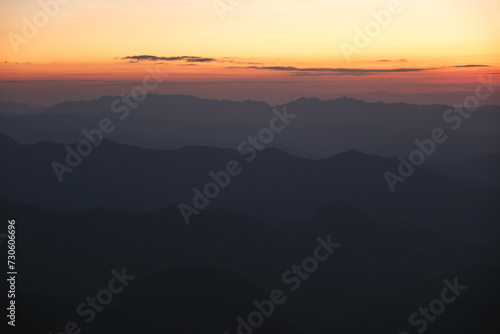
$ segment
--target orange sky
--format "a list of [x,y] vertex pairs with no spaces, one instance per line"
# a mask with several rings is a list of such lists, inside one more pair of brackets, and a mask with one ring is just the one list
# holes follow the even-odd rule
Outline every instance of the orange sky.
[[[500,73],[500,0],[360,0],[354,1],[306,0],[272,0],[232,1],[232,7],[227,0],[167,0],[146,2],[135,0],[59,0],[1,1],[0,46],[0,100],[19,99],[31,104],[49,104],[68,99],[82,99],[124,93],[144,77],[147,67],[159,63],[168,78],[156,93],[186,93],[219,98],[281,100],[304,92],[311,96],[384,90],[401,93],[464,92],[472,90],[480,74]],[[142,55],[153,56],[148,58],[122,59]],[[180,59],[171,57],[190,56]]]

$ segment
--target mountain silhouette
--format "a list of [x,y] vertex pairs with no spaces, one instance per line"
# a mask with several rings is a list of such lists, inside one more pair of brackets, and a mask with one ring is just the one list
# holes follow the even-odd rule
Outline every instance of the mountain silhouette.
[[[74,309],[85,297],[101,290],[112,268],[126,267],[136,278],[124,292],[116,297],[120,301],[113,304],[85,329],[90,332],[111,331],[113,325],[136,332],[140,326],[153,332],[163,328],[189,333],[199,332],[203,325],[210,330],[234,333],[237,325],[236,318],[253,312],[252,302],[265,300],[273,289],[287,291],[287,302],[275,309],[277,313],[258,331],[265,333],[296,333],[312,331],[322,334],[337,328],[349,333],[361,333],[371,326],[378,332],[400,330],[409,325],[405,321],[418,305],[435,298],[441,289],[442,279],[459,275],[460,281],[469,285],[472,293],[465,297],[459,310],[452,311],[454,318],[466,313],[468,326],[485,320],[493,325],[494,318],[486,319],[479,310],[498,307],[499,290],[496,283],[500,273],[496,265],[500,252],[489,246],[472,245],[448,239],[437,234],[402,226],[398,229],[381,228],[372,218],[348,202],[342,201],[331,203],[321,208],[310,219],[289,221],[276,227],[256,217],[220,210],[203,211],[187,228],[176,207],[149,213],[136,213],[102,208],[85,211],[48,212],[33,206],[1,201],[1,206],[23,224],[17,233],[26,245],[18,250],[24,276],[18,281],[22,298],[30,296],[26,308],[40,309],[40,315],[50,310],[52,315],[42,322],[52,330],[75,318]],[[341,244],[334,254],[293,293],[281,279],[283,273],[294,264],[300,263],[317,245],[316,239],[328,237]],[[354,321],[361,314],[364,322]],[[470,307],[478,307],[472,313]]]
[[[152,149],[174,149],[189,145],[235,148],[249,136],[270,125],[272,107],[265,103],[249,101],[239,102],[202,99],[183,95],[161,95],[149,94],[144,101],[129,109],[126,115],[122,112],[115,113],[123,103],[114,105],[115,101],[120,102],[121,98],[108,96],[92,101],[77,101],[60,103],[37,112],[25,112],[26,106],[19,108],[19,112],[13,114],[12,108],[0,103],[0,133],[7,134],[25,145],[47,140],[62,143],[73,143],[83,139],[82,130],[90,130],[97,127],[101,119],[109,117],[115,124],[117,129],[106,137],[116,142]],[[407,155],[416,148],[414,141],[429,138],[433,129],[438,127],[446,130],[450,140],[440,145],[430,159],[434,160],[451,161],[461,160],[482,153],[499,153],[500,133],[496,125],[500,119],[500,106],[484,106],[467,119],[463,119],[456,130],[451,129],[458,122],[456,114],[450,123],[442,118],[450,107],[442,105],[421,106],[408,104],[367,103],[359,100],[344,98],[324,101],[311,98],[301,98],[286,105],[287,110],[298,117],[296,122],[292,122],[284,131],[278,134],[270,145],[292,154],[308,158],[326,158],[351,149],[381,156]],[[286,106],[277,106],[279,111]]]
[[[2,136],[0,147],[10,157],[0,165],[2,183],[1,196],[6,199],[38,205],[50,210],[85,209],[99,206],[127,210],[150,211],[182,203],[193,206],[194,188],[203,190],[206,184],[213,181],[209,173],[224,170],[227,163],[233,160],[239,162],[242,169],[241,175],[232,178],[228,187],[221,190],[219,196],[209,201],[209,208],[219,208],[254,215],[276,223],[286,220],[309,217],[321,206],[336,200],[348,200],[368,213],[382,217],[388,221],[404,218],[411,225],[424,227],[462,240],[488,240],[498,228],[497,192],[473,187],[421,166],[392,194],[384,177],[386,170],[397,171],[399,160],[368,155],[352,150],[327,159],[315,161],[292,156],[276,149],[265,149],[251,162],[233,150],[190,146],[170,151],[150,150],[119,144],[106,140],[72,172],[64,175],[63,183],[59,183],[51,164],[55,161],[64,162],[66,151],[64,145],[47,142],[30,145],[20,145]],[[456,206],[465,202],[468,206]]]

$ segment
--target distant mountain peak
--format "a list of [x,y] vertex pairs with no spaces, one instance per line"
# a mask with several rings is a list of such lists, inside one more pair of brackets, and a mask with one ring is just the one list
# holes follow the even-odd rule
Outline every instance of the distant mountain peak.
[[338,154],[338,156],[344,155],[345,156],[365,156],[366,154],[358,150],[354,149],[350,149],[346,151]]
[[367,103],[362,100],[359,100],[354,98],[343,96],[339,98],[333,100],[334,102],[345,103]]
[[322,102],[322,100],[318,98],[314,97],[302,97],[294,101],[297,102]]

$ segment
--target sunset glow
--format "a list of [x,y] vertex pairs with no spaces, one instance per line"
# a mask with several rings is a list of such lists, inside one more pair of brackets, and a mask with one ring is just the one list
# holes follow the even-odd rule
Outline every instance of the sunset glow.
[[[250,88],[252,95],[271,102],[279,102],[303,92],[322,96],[379,90],[395,92],[428,92],[471,91],[480,75],[494,74],[495,81],[500,71],[500,20],[500,2],[496,0],[421,0],[341,1],[233,1],[231,7],[228,2],[207,0],[179,1],[124,1],[69,1],[44,0],[40,1],[8,1],[0,4],[2,15],[0,49],[0,100],[28,96],[27,91],[44,89],[44,100],[33,98],[24,102],[36,105],[59,102],[65,99],[54,87],[53,80],[63,80],[68,99],[96,98],[93,87],[103,82],[109,83],[109,94],[123,93],[123,85],[113,85],[112,82],[132,83],[142,79],[147,67],[160,64],[162,71],[169,74],[169,82],[161,86],[158,93],[189,93],[188,85],[204,97],[245,99],[242,85],[259,87]],[[345,45],[357,50],[346,57]],[[283,93],[284,83],[291,89]],[[227,4],[217,10],[215,4]],[[40,83],[50,79],[52,84]],[[171,59],[184,56],[193,58]],[[210,88],[205,83],[214,83]]]

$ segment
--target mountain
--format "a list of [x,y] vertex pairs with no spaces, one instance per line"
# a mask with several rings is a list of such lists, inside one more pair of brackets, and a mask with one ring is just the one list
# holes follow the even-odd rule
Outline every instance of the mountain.
[[[493,325],[494,318],[485,318],[483,311],[492,312],[497,309],[500,292],[496,283],[500,273],[497,266],[500,253],[493,245],[473,245],[402,225],[399,229],[380,228],[371,217],[348,202],[342,201],[327,204],[307,219],[290,221],[275,226],[255,217],[222,210],[204,211],[187,227],[175,206],[147,214],[99,208],[94,210],[49,212],[30,205],[1,201],[1,218],[16,217],[18,239],[23,241],[17,256],[23,275],[18,277],[19,295],[23,308],[31,308],[41,315],[50,310],[50,316],[42,317],[40,328],[51,330],[61,329],[68,320],[82,320],[74,314],[76,306],[105,287],[113,269],[126,268],[126,272],[135,277],[123,292],[115,296],[115,301],[84,329],[90,333],[109,332],[113,325],[134,332],[139,324],[156,334],[159,328],[175,330],[182,333],[198,333],[201,326],[214,331],[236,333],[238,315],[245,318],[255,309],[251,302],[267,300],[271,291],[279,289],[285,292],[287,302],[276,307],[275,313],[258,332],[265,333],[328,333],[335,329],[348,333],[364,333],[370,326],[375,333],[394,332],[408,327],[407,318],[418,306],[438,297],[445,279],[453,280],[455,276],[469,288],[460,299],[460,308],[450,308],[447,313],[469,325]],[[296,291],[290,289],[292,285],[283,281],[283,273],[313,255],[319,239],[328,240],[341,244],[328,259],[319,263],[317,271],[312,271]],[[444,331],[457,325],[442,320],[432,326]],[[362,314],[364,321],[355,321]]]
[[[324,125],[326,119],[332,124],[354,123],[358,122],[367,123],[385,128],[402,130],[410,128],[432,129],[437,126],[443,125],[443,113],[451,107],[444,105],[418,105],[402,103],[395,103],[389,104],[381,102],[369,103],[351,98],[342,98],[324,101],[316,98],[302,98],[285,104],[289,109],[300,116],[302,125]],[[222,122],[228,124],[254,123],[258,124],[264,121],[268,121],[271,107],[267,103],[251,101],[238,102],[227,100],[218,100],[202,99],[187,95],[168,95],[148,94],[142,102],[138,102],[136,107],[131,107],[130,117],[144,117],[179,122],[197,122],[203,124],[213,124]],[[64,102],[42,110],[44,114],[59,114],[63,115],[74,114],[89,116],[109,117],[115,114],[122,115],[116,110],[127,104],[120,97],[104,96],[97,100]],[[462,131],[490,135],[500,135],[500,131],[493,125],[500,120],[500,106],[482,106],[463,125]],[[281,109],[284,105],[276,107]]]
[[[369,102],[374,102],[383,101],[387,103],[399,103],[403,102],[420,105],[425,104],[423,101],[441,101],[438,103],[449,105],[457,104],[464,100],[469,95],[474,95],[475,91],[470,91],[468,94],[460,91],[455,91],[447,92],[441,91],[433,93],[425,92],[427,93],[414,93],[410,92],[406,93],[398,93],[387,91],[374,91],[376,92],[358,93],[351,93],[347,95],[351,97]],[[492,105],[500,105],[500,92],[493,92],[489,98],[485,102],[485,104]]]
[[52,165],[55,160],[64,164],[67,153],[65,145],[46,142],[30,145],[22,145],[1,136],[0,149],[9,158],[0,164],[1,183],[0,196],[6,199],[38,205],[51,210],[86,209],[98,206],[138,211],[151,211],[182,203],[194,207],[195,188],[204,193],[206,185],[215,180],[208,173],[226,170],[228,162],[233,161],[239,164],[240,174],[230,178],[229,183],[215,198],[204,200],[206,208],[219,208],[254,215],[276,223],[287,220],[308,218],[326,203],[338,200],[348,200],[367,213],[378,216],[388,222],[402,220],[408,225],[424,227],[456,238],[470,240],[488,240],[498,228],[499,210],[497,204],[498,192],[473,187],[424,167],[418,168],[405,182],[396,185],[397,191],[392,193],[384,176],[385,171],[397,172],[399,160],[368,155],[355,151],[349,151],[330,158],[315,161],[292,156],[276,149],[266,149],[257,153],[254,161],[248,162],[249,155],[226,149],[188,146],[181,149],[168,151],[142,149],[105,140],[70,173],[64,173],[60,184]]
[[[31,144],[46,140],[62,143],[72,143],[83,139],[82,131],[96,128],[103,118],[110,118],[116,125],[115,130],[107,138],[119,143],[154,149],[174,149],[189,145],[235,148],[250,135],[255,135],[262,129],[268,127],[273,116],[272,107],[262,102],[239,102],[210,100],[180,95],[167,96],[150,94],[134,108],[129,108],[116,97],[103,97],[97,100],[67,102],[55,105],[35,115],[15,115],[3,113],[0,107],[0,132],[9,136],[24,144]],[[446,129],[449,139],[440,145],[429,159],[447,161],[461,160],[482,153],[499,153],[500,133],[495,125],[500,119],[500,108],[492,106],[482,107],[468,119],[462,121],[457,131],[450,128],[458,120],[448,123],[443,120],[443,115],[449,107],[440,105],[422,106],[406,104],[367,103],[358,100],[344,98],[326,101],[302,98],[286,105],[287,111],[298,116],[267,146],[278,148],[292,154],[307,158],[325,158],[353,149],[369,154],[390,157],[397,155],[407,155],[416,148],[415,141],[430,138],[433,128],[440,127]],[[278,110],[283,111],[286,106],[277,106]]]
[[42,113],[45,109],[45,107],[36,107],[34,108],[28,105],[22,103],[14,102],[1,102],[0,100],[0,114],[9,115],[34,115]]
[[484,188],[492,189],[500,189],[500,177],[499,173],[500,167],[500,154],[479,154],[464,160],[448,163],[434,161],[426,163],[428,167],[443,174],[456,178],[476,186],[480,185]]
[[[462,121],[464,126],[455,132],[442,118],[448,106],[370,103],[348,98],[327,101],[303,98],[273,110],[266,103],[205,100],[189,96],[148,95],[138,106],[125,108],[118,98],[109,96],[93,101],[66,102],[32,114],[28,106],[0,104],[0,208],[1,221],[15,220],[16,242],[16,294],[18,330],[24,333],[41,332],[132,333],[280,333],[284,334],[371,333],[412,333],[425,327],[426,333],[497,333],[500,328],[494,316],[500,309],[500,221],[498,168],[500,163],[498,120],[500,107],[487,105]],[[77,307],[93,302],[94,296],[104,309],[94,309],[95,319],[87,323]],[[415,143],[430,137],[435,128],[443,128],[448,138],[443,144]],[[418,163],[415,148],[427,151],[434,150]],[[0,287],[6,303],[9,286],[5,279]],[[281,119],[286,126],[278,131],[272,118]],[[436,318],[421,318],[428,308]],[[115,291],[117,281],[124,285],[124,290]],[[4,244],[5,234],[0,234],[0,246]]]

